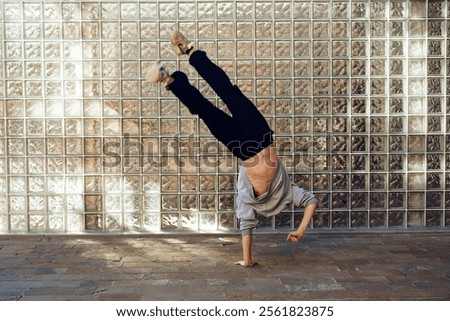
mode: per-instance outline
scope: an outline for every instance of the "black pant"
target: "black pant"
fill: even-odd
[[[265,119],[257,109],[255,105],[244,95],[237,86],[231,84],[230,79],[221,68],[216,65],[209,59],[204,51],[197,50],[189,58],[190,63],[218,95],[227,106],[232,115],[232,117],[215,106],[208,100],[194,87],[189,82],[185,73],[177,71],[171,75],[174,80],[167,88],[172,91],[189,110],[193,114],[197,114],[205,123],[213,135],[221,142],[237,157],[243,160],[250,158],[268,146],[273,142],[273,133]]]

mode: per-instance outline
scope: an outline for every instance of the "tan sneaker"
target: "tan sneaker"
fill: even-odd
[[[164,66],[159,65],[155,64],[149,71],[146,76],[146,78],[150,83],[155,84],[159,82],[165,82],[170,76],[168,72],[165,68]]]
[[[181,32],[177,31],[176,31],[172,34],[171,41],[171,42],[174,47],[175,52],[177,56],[180,56],[184,54],[189,54],[189,53],[193,48],[193,46],[189,41]]]

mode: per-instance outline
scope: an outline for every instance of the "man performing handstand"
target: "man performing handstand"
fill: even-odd
[[[196,50],[184,35],[177,31],[172,36],[171,41],[177,55],[188,55],[190,63],[223,101],[231,112],[231,116],[217,108],[194,87],[189,82],[185,73],[179,71],[169,74],[163,66],[157,66],[150,71],[147,78],[150,82],[155,84],[161,82],[188,108],[191,113],[199,116],[204,122],[213,135],[221,142],[237,157],[242,161],[238,176],[237,215],[242,236],[243,260],[236,263],[248,268],[255,264],[252,258],[252,233],[257,224],[256,213],[267,217],[275,215],[291,204],[304,207],[304,214],[297,230],[288,234],[287,239],[292,242],[299,242],[303,237],[317,206],[317,199],[312,193],[305,190],[292,183],[283,165],[277,156],[276,148],[273,144],[273,133],[265,119],[255,106],[240,90],[237,86],[233,85],[224,71],[210,60],[204,51]]]

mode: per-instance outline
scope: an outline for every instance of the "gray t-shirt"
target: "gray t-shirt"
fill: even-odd
[[[317,203],[316,197],[310,192],[292,183],[281,161],[278,161],[276,171],[272,180],[266,193],[256,197],[252,185],[245,172],[245,168],[241,165],[238,178],[237,212],[237,216],[240,222],[240,230],[244,233],[249,234],[256,227],[257,221],[255,217],[257,214],[268,217],[278,214],[291,204],[297,207],[301,206],[305,207],[312,203]]]

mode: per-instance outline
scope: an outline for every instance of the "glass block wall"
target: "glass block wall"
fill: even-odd
[[[172,30],[181,29],[217,62],[255,103],[275,130],[280,156],[294,182],[315,192],[321,204],[311,226],[319,232],[333,230],[446,229],[450,224],[450,79],[449,5],[446,1],[336,1],[332,0],[306,1],[222,1],[52,0],[40,1],[0,0],[0,232],[5,233],[50,232],[125,232],[236,231],[235,194],[238,163],[208,132],[203,123],[193,116],[164,88],[149,85],[145,80],[147,69],[158,59],[170,70],[182,69],[209,99],[222,108],[222,104],[186,62],[173,54],[169,40]],[[261,219],[259,228],[283,230],[297,226],[302,214],[302,209],[288,209],[273,219]]]

